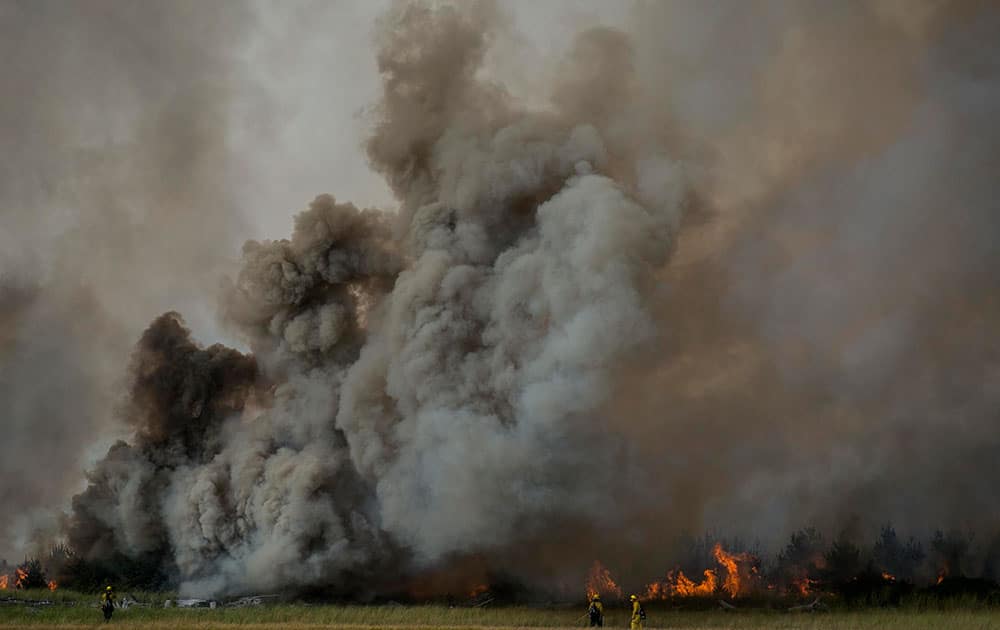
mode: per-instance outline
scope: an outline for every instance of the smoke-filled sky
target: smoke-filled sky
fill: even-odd
[[[997,459],[1000,454],[1000,217],[995,182],[1000,162],[1000,11],[988,2],[478,3],[8,2],[0,6],[2,74],[0,184],[0,502],[8,525],[0,534],[0,556],[16,558],[31,540],[64,534],[80,554],[153,554],[188,593],[217,594],[289,586],[342,585],[348,575],[375,591],[400,575],[430,569],[497,570],[546,587],[573,583],[595,556],[614,557],[625,576],[651,575],[669,565],[673,536],[712,528],[772,545],[799,526],[875,528],[888,521],[915,535],[937,528],[977,529],[987,545],[1000,530]]]

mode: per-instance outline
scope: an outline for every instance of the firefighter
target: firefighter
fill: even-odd
[[[110,622],[116,604],[112,586],[108,585],[101,597],[101,607],[104,617],[105,622]]]
[[[603,627],[604,623],[603,606],[599,594],[594,594],[591,600],[588,610],[588,614],[591,627]]]
[[[642,630],[646,616],[644,611],[638,598],[635,594],[630,595],[630,600],[632,603],[632,613],[630,623],[630,630]]]

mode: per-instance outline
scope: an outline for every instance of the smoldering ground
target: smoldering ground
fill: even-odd
[[[836,531],[850,521],[872,529],[889,520],[916,534],[934,527],[974,527],[989,539],[997,530],[996,472],[998,217],[995,198],[998,10],[978,3],[635,3],[618,26],[584,27],[561,58],[538,72],[545,81],[502,81],[517,22],[502,4],[397,4],[376,24],[376,58],[383,87],[363,150],[398,200],[397,209],[365,209],[323,194],[295,217],[291,239],[249,243],[220,300],[226,328],[249,352],[197,345],[176,313],[157,317],[133,351],[119,417],[131,434],[89,472],[90,487],[74,499],[68,535],[80,554],[156,554],[190,593],[365,583],[377,588],[404,573],[432,569],[506,572],[532,584],[576,588],[592,558],[614,556],[620,572],[642,579],[669,567],[674,534],[714,527],[777,544],[788,530],[817,521]],[[86,392],[107,392],[106,383],[87,383]]]

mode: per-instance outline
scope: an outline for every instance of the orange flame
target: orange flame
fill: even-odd
[[[710,568],[703,572],[703,580],[697,584],[681,571],[669,572],[665,581],[648,584],[646,588],[646,599],[664,599],[674,596],[682,597],[711,595],[720,587],[719,580],[720,573]],[[718,542],[713,549],[714,560],[726,571],[721,585],[721,589],[731,597],[737,597],[747,592],[750,586],[748,582],[752,581],[759,572],[754,564],[756,558],[750,553],[731,554],[723,549]]]
[[[595,561],[590,570],[588,576],[586,583],[586,590],[588,599],[592,598],[596,595],[612,595],[620,599],[622,596],[622,590],[616,583],[611,576],[610,571],[603,566],[599,561]]]
[[[699,583],[695,583],[684,575],[682,571],[678,571],[676,578],[673,582],[672,589],[674,595],[683,596],[699,596],[710,595],[715,592],[718,582],[716,572],[710,569],[706,569],[703,573],[703,580]],[[668,574],[668,580],[672,577]]]
[[[8,575],[4,574],[5,575],[0,575],[0,590],[8,590],[9,579]]]
[[[679,597],[700,596],[710,595],[715,592],[718,585],[718,577],[715,571],[709,569],[704,571],[702,581],[697,583],[685,575],[683,571],[669,572],[665,581],[649,583],[646,587],[644,598],[652,600],[661,600],[676,596]]]
[[[808,596],[813,590],[817,582],[816,580],[811,579],[808,577],[800,577],[792,580],[792,589],[799,595],[803,597]]]
[[[25,588],[28,575],[27,571],[26,571],[21,568],[16,568],[16,578],[15,587],[20,589]]]
[[[726,576],[721,587],[729,596],[734,598],[739,596],[744,590],[744,586],[743,581],[740,576],[740,564],[749,565],[753,562],[754,558],[750,553],[731,554],[725,551],[718,542],[713,549],[713,555],[716,561],[726,569]],[[756,573],[756,567],[750,566],[750,573]]]
[[[943,582],[947,575],[947,571],[943,569],[939,571],[938,576],[936,582],[936,584],[940,584]]]
[[[651,600],[667,599],[670,595],[669,584],[665,582],[652,582],[646,586],[646,590],[642,599]]]
[[[883,580],[891,582],[893,582],[897,579],[890,573],[886,572],[882,572],[881,576],[882,576]]]
[[[468,594],[468,598],[475,598],[481,595],[489,590],[488,585],[484,584],[478,584],[471,589]]]
[[[47,586],[50,591],[54,591],[57,590],[58,586],[57,582],[53,580],[50,580],[47,585]]]

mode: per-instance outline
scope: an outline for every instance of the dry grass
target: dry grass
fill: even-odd
[[[284,604],[257,608],[231,609],[165,609],[159,606],[116,611],[110,627],[147,630],[212,629],[240,628],[290,630],[336,627],[340,630],[500,630],[550,628],[580,629],[586,625],[580,618],[583,609],[551,609],[522,607],[474,608],[449,608],[442,606],[357,606]],[[936,629],[977,630],[1000,627],[1000,610],[981,607],[955,607],[950,610],[914,606],[902,609],[876,609],[864,611],[835,610],[831,612],[809,614],[759,610],[747,610],[728,613],[716,610],[650,610],[648,629],[737,630],[775,629],[856,630]],[[91,596],[72,596],[66,593],[59,606],[0,605],[0,627],[16,627],[73,629],[102,627],[101,615]],[[614,609],[608,612],[606,628],[627,628],[627,615],[624,610]]]
[[[811,616],[797,619],[753,616],[723,618],[712,613],[687,613],[687,618],[671,620],[677,624],[650,626],[659,629],[724,630],[755,630],[760,629],[813,630],[929,630],[933,629],[980,630],[1000,628],[1000,616],[989,614],[925,614],[894,616],[876,614]],[[401,626],[363,625],[341,625],[318,622],[248,622],[230,623],[198,618],[179,618],[144,621],[117,619],[107,626],[94,618],[87,622],[71,623],[58,623],[0,624],[0,627],[28,627],[39,630],[76,630],[81,628],[110,627],[132,630],[177,630],[181,629],[206,630],[245,629],[262,630],[306,630],[322,628],[335,628],[342,630],[513,630],[520,628],[537,628],[537,626],[460,626],[406,625]],[[580,626],[569,626],[567,630]]]

